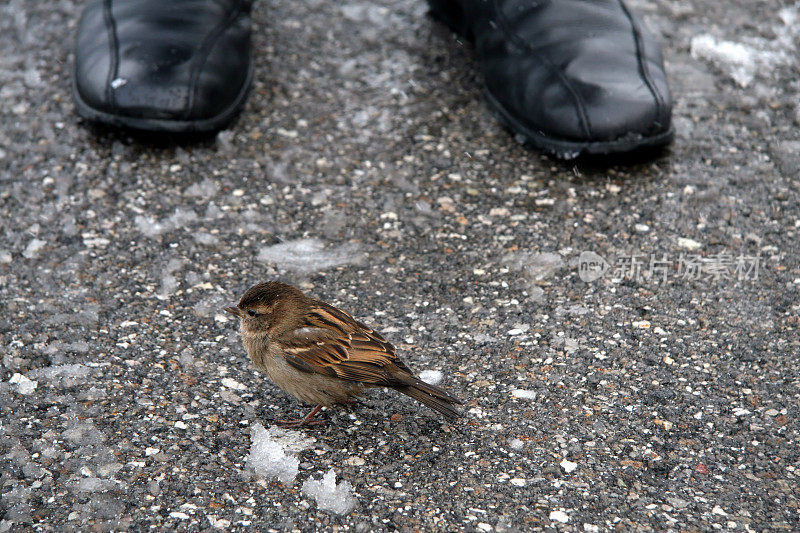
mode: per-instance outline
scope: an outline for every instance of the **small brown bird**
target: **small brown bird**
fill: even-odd
[[[275,384],[301,401],[315,406],[309,414],[301,419],[278,421],[286,426],[293,427],[321,423],[312,419],[324,406],[352,403],[367,387],[390,387],[413,398],[451,419],[461,416],[453,405],[463,403],[439,387],[423,382],[395,355],[395,348],[379,334],[340,309],[307,296],[291,285],[277,282],[258,283],[246,291],[239,303],[223,309],[240,318],[240,331],[245,349],[255,366],[266,373]]]

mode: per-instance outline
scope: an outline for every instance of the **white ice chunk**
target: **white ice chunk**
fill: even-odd
[[[513,328],[506,333],[510,336],[516,336],[521,335],[529,331],[531,325],[527,324],[515,324]]]
[[[564,470],[566,473],[570,473],[574,471],[577,467],[579,465],[575,462],[567,460],[569,459],[564,459],[560,464],[560,465]]]
[[[17,385],[17,390],[19,394],[26,395],[30,394],[38,387],[38,382],[30,379],[27,377],[19,373],[15,373],[11,378],[9,382]]]
[[[251,435],[252,441],[250,454],[246,458],[246,466],[258,475],[268,479],[276,478],[285,484],[291,483],[297,475],[299,464],[297,457],[287,454],[282,447],[267,436],[263,426],[255,425],[252,429]]]
[[[346,514],[353,510],[357,502],[352,493],[352,487],[349,482],[343,481],[338,484],[336,482],[336,475],[332,467],[319,481],[310,476],[303,484],[302,489],[303,494],[314,498],[319,508],[325,510],[331,511],[337,514]]]
[[[46,243],[46,241],[34,238],[29,243],[25,249],[22,253],[23,257],[30,259],[36,256]]]
[[[532,400],[536,399],[537,395],[536,391],[521,389],[516,389],[512,391],[512,396],[519,399],[528,399]]]
[[[676,241],[679,247],[685,248],[692,251],[700,249],[703,245],[699,242],[689,238],[679,237]]]
[[[299,432],[277,428],[265,429],[263,425],[257,422],[251,428],[251,445],[250,452],[246,459],[246,468],[252,471],[257,475],[267,479],[276,478],[285,484],[291,483],[298,473],[299,459],[293,454],[309,447],[315,439],[308,439]]]
[[[438,385],[442,381],[443,375],[441,371],[435,370],[426,370],[419,373],[419,378],[424,382],[428,384],[434,385]]]
[[[247,386],[231,378],[226,377],[221,380],[222,385],[230,389],[237,390],[246,390]]]
[[[263,262],[275,264],[279,269],[293,271],[300,273],[308,273],[320,271],[337,266],[361,262],[364,256],[356,244],[348,243],[337,246],[327,245],[319,239],[312,238],[288,241],[261,249],[256,259]]]

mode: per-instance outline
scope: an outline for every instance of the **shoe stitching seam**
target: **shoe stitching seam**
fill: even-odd
[[[118,55],[119,51],[119,47],[116,24],[113,16],[111,4],[112,0],[104,0],[103,7],[103,15],[109,36],[109,43],[110,63],[104,92],[110,109],[116,109],[116,97],[115,92],[112,86],[113,81],[118,77],[119,60]]]
[[[188,101],[182,117],[187,121],[190,114],[196,98],[197,84],[202,68],[205,64],[212,50],[214,45],[222,34],[235,22],[244,11],[242,8],[242,2],[238,2],[237,7],[233,8],[225,20],[221,22],[210,32],[204,38],[201,44],[197,55],[193,61],[190,77],[188,96]]]
[[[591,122],[587,114],[582,100],[575,89],[566,77],[561,69],[558,68],[549,61],[541,54],[536,51],[523,37],[510,30],[509,22],[497,4],[497,0],[493,0],[493,4],[497,15],[498,23],[505,32],[518,47],[528,50],[531,54],[535,55],[551,72],[555,73],[561,85],[565,87],[569,93],[573,98],[579,120],[586,136],[590,139],[592,130]],[[544,0],[536,3],[537,7],[545,3]]]
[[[658,120],[662,125],[665,121],[664,118],[666,105],[663,97],[657,89],[647,66],[647,62],[644,57],[644,46],[641,36],[641,32],[633,17],[623,2],[619,0],[619,4],[631,24],[636,49],[637,61],[642,79],[645,83],[653,96],[657,106],[657,111],[656,115]]]

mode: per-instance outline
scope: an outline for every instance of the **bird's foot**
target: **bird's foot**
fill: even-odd
[[[299,418],[297,419],[282,419],[276,420],[276,423],[280,425],[285,428],[297,428],[305,426],[309,426],[322,425],[327,422],[323,420],[307,420],[304,418]]]
[[[276,422],[286,428],[296,428],[306,426],[320,425],[326,422],[322,420],[314,420],[314,416],[322,409],[323,405],[316,405],[304,418],[292,419],[285,419],[277,420]]]

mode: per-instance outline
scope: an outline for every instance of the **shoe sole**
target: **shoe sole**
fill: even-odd
[[[556,138],[544,135],[529,128],[518,120],[501,105],[484,86],[483,94],[490,110],[499,121],[503,125],[513,133],[516,140],[522,144],[528,145],[553,155],[560,159],[571,160],[583,155],[594,156],[602,156],[648,150],[667,145],[674,139],[674,128],[652,136],[645,136],[632,132],[620,138],[608,141],[582,142]]]
[[[674,139],[674,128],[670,127],[667,131],[651,136],[646,136],[636,133],[630,133],[620,138],[608,141],[577,141],[552,137],[531,129],[513,116],[491,93],[484,84],[483,94],[489,109],[499,122],[513,133],[516,140],[522,144],[532,147],[565,160],[574,159],[582,155],[601,156],[649,150],[667,145]],[[449,9],[452,5],[452,0],[429,0],[431,16],[459,35],[471,42],[474,42],[462,14],[455,14]]]
[[[254,68],[251,61],[243,88],[237,96],[233,103],[220,113],[207,119],[189,121],[151,118],[140,118],[100,111],[83,101],[78,90],[76,77],[73,72],[73,95],[78,115],[89,121],[113,127],[152,132],[175,133],[206,133],[221,130],[235,118],[245,104],[250,91]]]

